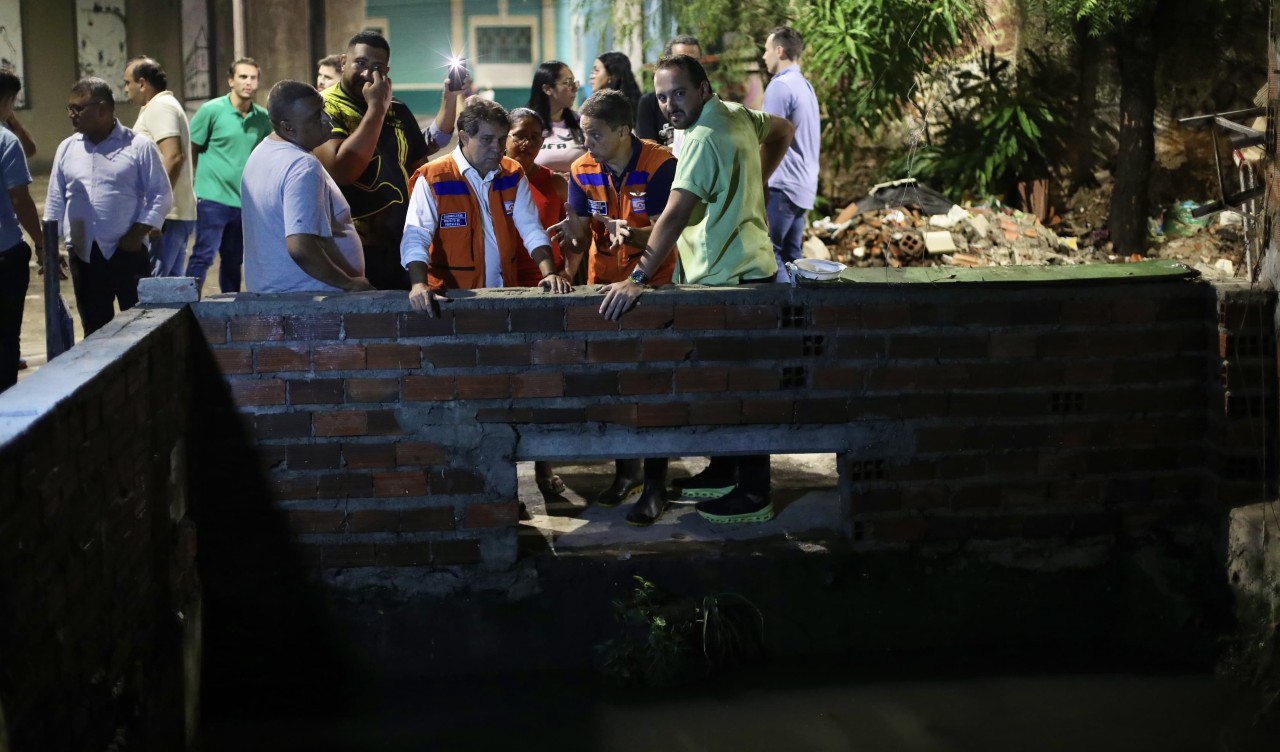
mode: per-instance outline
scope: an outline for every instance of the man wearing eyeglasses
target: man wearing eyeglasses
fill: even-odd
[[[341,56],[341,81],[323,92],[326,111],[332,123],[331,137],[314,152],[339,187],[350,205],[365,256],[367,278],[378,289],[410,290],[408,274],[400,263],[400,244],[407,212],[408,178],[436,148],[428,143],[407,105],[392,97],[389,42],[380,34],[365,30],[351,37],[346,53]]]
[[[271,133],[271,124],[266,110],[253,100],[259,87],[260,68],[252,58],[241,58],[232,63],[228,72],[229,93],[203,104],[190,121],[190,132],[195,168],[195,192],[197,199],[197,217],[196,238],[185,276],[197,278],[197,289],[202,290],[205,276],[212,264],[215,252],[220,256],[219,287],[221,292],[239,292],[243,254],[243,237],[240,188],[243,169],[254,148]]]
[[[60,143],[53,160],[43,219],[58,222],[70,257],[73,288],[86,337],[113,319],[117,302],[122,312],[136,305],[138,280],[150,275],[151,263],[148,251],[148,234],[161,227],[174,199],[160,153],[152,141],[121,125],[115,118],[113,92],[107,81],[93,77],[79,80],[72,88],[67,109],[75,134]]]

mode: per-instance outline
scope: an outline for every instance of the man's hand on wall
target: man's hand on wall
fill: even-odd
[[[443,295],[436,295],[426,284],[414,283],[409,292],[409,301],[413,310],[426,312],[428,316],[434,318],[440,315],[439,302],[448,302],[448,298]]]
[[[607,320],[618,320],[633,307],[635,303],[647,288],[629,280],[625,280],[604,286],[600,290],[606,295],[599,311]]]

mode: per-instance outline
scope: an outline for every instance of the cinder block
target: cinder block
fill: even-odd
[[[169,305],[193,303],[199,301],[199,293],[196,286],[196,279],[188,277],[144,277],[138,281],[138,301],[143,307],[161,305]]]

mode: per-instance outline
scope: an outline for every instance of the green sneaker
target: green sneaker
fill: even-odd
[[[735,487],[728,493],[719,498],[701,501],[695,507],[700,516],[714,523],[755,523],[771,521],[774,517],[775,512],[771,501],[767,495],[762,497],[744,492],[740,487]]]
[[[674,480],[670,483],[680,494],[680,500],[708,500],[721,498],[730,492],[736,485],[736,481],[733,477],[722,472],[715,472],[710,466],[692,477],[679,478]]]

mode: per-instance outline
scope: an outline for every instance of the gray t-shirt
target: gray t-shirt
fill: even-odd
[[[365,267],[362,246],[353,224],[349,205],[338,187],[314,155],[291,143],[268,137],[255,148],[246,163],[241,182],[242,216],[246,289],[251,292],[337,292],[341,291],[310,276],[292,260],[286,246],[286,236],[298,234],[332,237],[342,255],[361,276]]]

